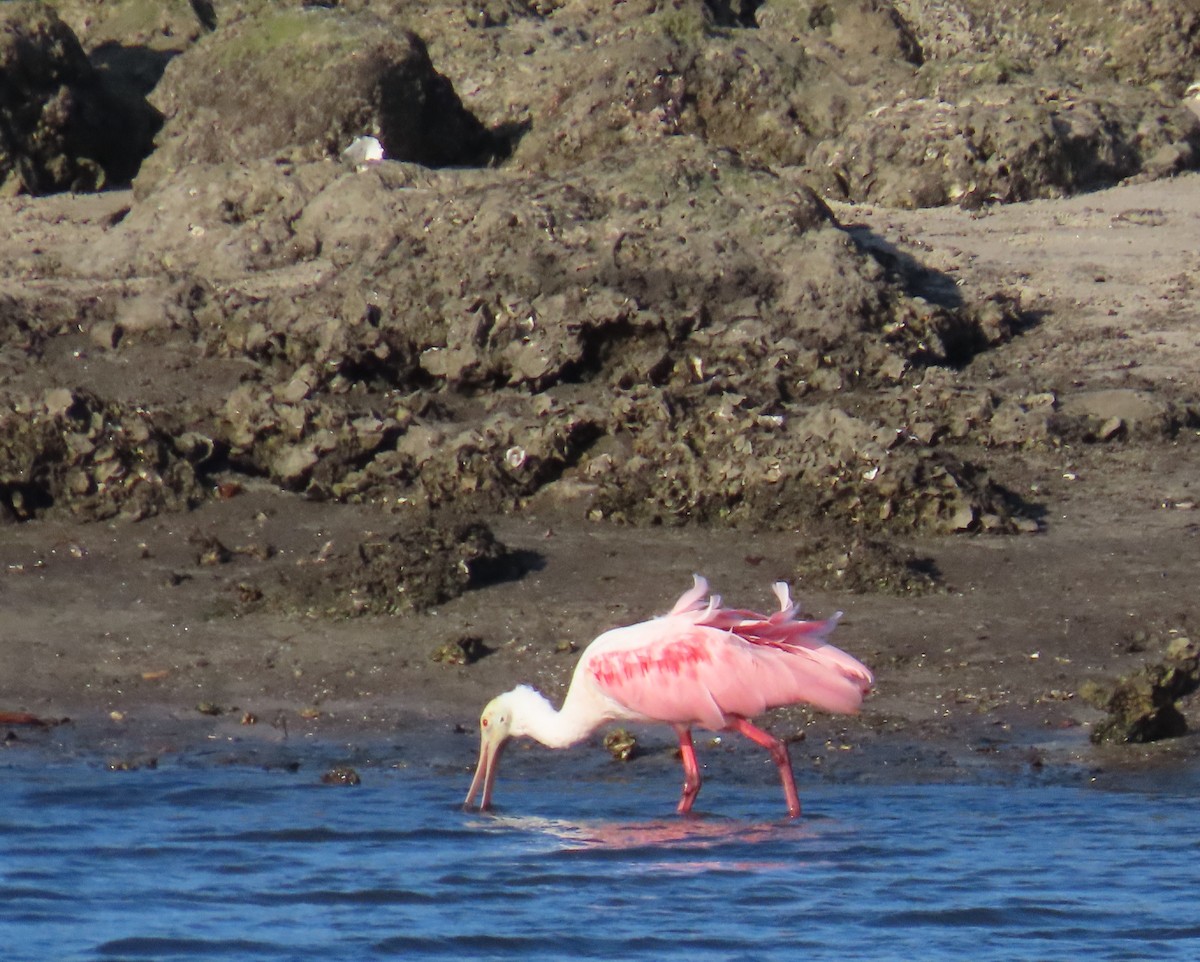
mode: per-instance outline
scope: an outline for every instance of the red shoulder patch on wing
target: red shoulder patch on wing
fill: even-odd
[[[664,681],[681,676],[694,677],[697,665],[711,661],[710,652],[699,639],[685,637],[637,649],[610,652],[598,656],[590,662],[589,669],[593,678],[604,687],[616,686],[638,679],[656,678]]]
[[[688,625],[674,637],[653,642],[640,647],[603,652],[591,660],[587,669],[594,683],[608,696],[630,710],[651,719],[671,723],[700,724],[713,729],[725,727],[725,713],[712,694],[712,678],[721,672],[716,663],[722,648],[713,645],[705,630]]]

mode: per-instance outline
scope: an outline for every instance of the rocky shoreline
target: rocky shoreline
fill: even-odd
[[[1185,724],[1194,696],[1161,673],[1173,657],[1192,675],[1199,344],[1192,328],[1197,122],[1187,99],[1200,28],[1189,3],[1067,4],[1049,14],[1040,4],[723,2],[252,3],[164,4],[143,20],[137,3],[8,3],[0,14],[0,69],[11,79],[0,105],[0,217],[0,598],[12,627],[0,646],[0,710],[72,725],[9,724],[9,745],[89,745],[121,757],[191,749],[217,739],[273,744],[284,729],[333,739],[438,730],[456,747],[488,696],[519,680],[561,695],[577,650],[600,630],[662,611],[696,570],[736,604],[765,606],[771,580],[789,580],[809,612],[848,611],[838,642],[874,667],[880,684],[858,720],[781,711],[772,723],[826,766],[844,754],[916,770],[937,757],[1090,767],[1195,755],[1190,734],[1154,749],[1088,747],[1122,677],[1151,678]],[[366,163],[341,154],[358,135],[377,137],[386,159]]]

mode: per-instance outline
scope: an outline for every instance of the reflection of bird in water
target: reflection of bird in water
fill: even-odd
[[[796,871],[797,863],[795,853],[783,854],[780,845],[804,837],[819,837],[807,822],[797,835],[797,823],[785,825],[778,822],[749,822],[733,819],[657,819],[645,822],[583,820],[578,822],[527,815],[496,815],[491,823],[499,829],[524,834],[533,834],[556,840],[565,852],[603,851],[633,853],[641,870],[659,875],[697,875],[716,870],[737,872],[744,875],[765,872]]]
[[[678,812],[689,813],[703,782],[689,730],[696,724],[709,729],[737,731],[768,750],[779,771],[790,816],[798,816],[801,809],[786,745],[747,720],[770,708],[802,702],[829,712],[855,713],[874,678],[862,663],[826,641],[840,616],[817,622],[798,621],[785,582],[773,586],[781,608],[769,616],[745,610],[722,608],[719,595],[707,599],[708,582],[697,574],[694,585],[665,616],[603,633],[590,644],[579,660],[562,709],[557,712],[543,695],[524,685],[491,700],[481,716],[481,757],[465,803],[469,804],[479,795],[481,810],[490,806],[499,757],[511,737],[528,736],[553,749],[574,745],[606,722],[622,720],[671,724],[678,736],[685,777]]]
[[[623,850],[639,848],[653,849],[660,848],[676,853],[683,849],[700,851],[730,844],[749,845],[768,844],[780,837],[781,826],[779,822],[747,823],[732,819],[707,819],[701,820],[659,819],[643,822],[583,820],[579,822],[528,815],[498,816],[494,824],[521,832],[533,832],[558,839],[566,844],[568,850],[600,849]],[[789,837],[796,838],[788,825]]]

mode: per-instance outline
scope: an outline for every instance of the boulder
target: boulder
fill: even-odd
[[[295,161],[335,158],[360,135],[377,137],[388,158],[431,166],[484,164],[496,154],[498,141],[463,106],[449,81],[435,70],[424,42],[412,31],[396,31],[367,15],[352,18],[324,8],[272,10],[212,32],[170,63],[153,99],[166,118],[158,149],[137,182],[140,195],[180,169],[196,164],[244,163],[264,158]]]
[[[63,191],[88,191],[129,183],[149,150],[162,118],[137,91],[128,89],[94,67],[73,31],[62,21],[48,4],[29,2],[0,4],[0,192],[42,194]]]

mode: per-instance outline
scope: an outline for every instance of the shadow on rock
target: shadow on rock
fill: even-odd
[[[887,239],[862,224],[843,225],[860,250],[874,258],[889,274],[899,281],[910,296],[920,296],[933,303],[946,308],[959,308],[965,303],[961,291],[953,276],[929,267],[897,247]]]
[[[94,65],[70,28],[46,5],[38,3],[11,3],[0,9],[0,144],[0,188],[30,194],[95,190],[128,184],[150,152],[162,117],[145,99],[146,85],[157,67],[144,65],[154,57],[142,58],[142,80],[132,83],[124,70],[111,69],[120,58]]]
[[[146,96],[157,86],[170,62],[179,52],[170,50],[157,50],[141,45],[124,45],[114,42],[105,42],[91,52],[90,59],[97,71],[115,88]]]

